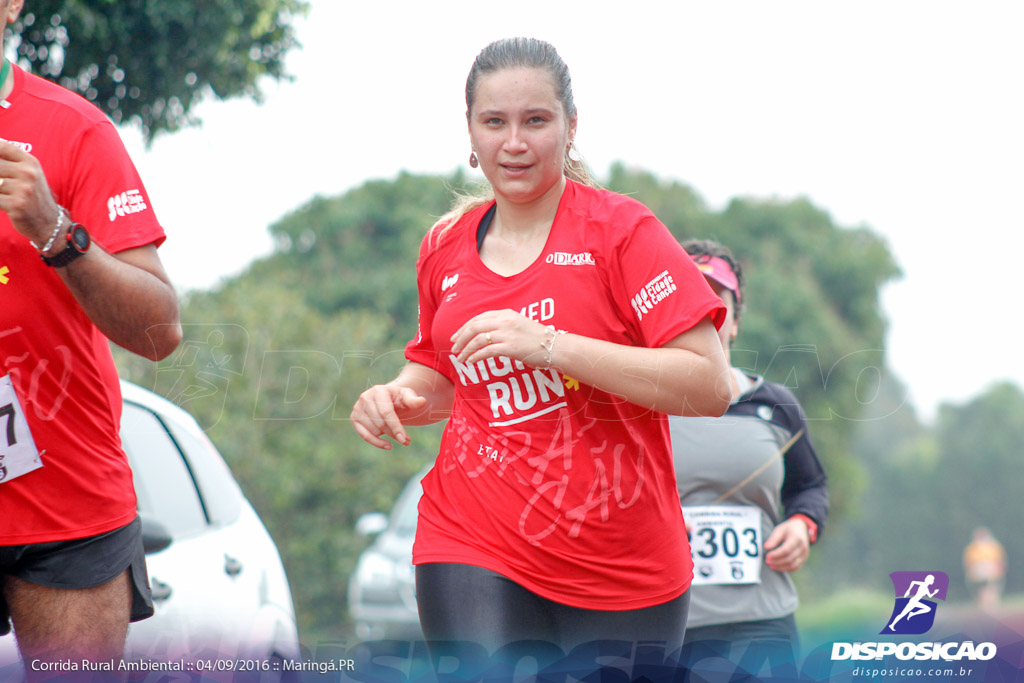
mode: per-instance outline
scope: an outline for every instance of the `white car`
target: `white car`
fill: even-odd
[[[412,562],[412,549],[418,517],[418,503],[422,495],[421,480],[429,470],[429,466],[412,477],[406,485],[396,501],[389,516],[378,512],[365,514],[357,520],[356,529],[361,535],[368,536],[379,534],[368,548],[362,552],[348,586],[349,612],[355,623],[357,637],[363,640],[393,639],[422,640],[415,593],[415,580]]]
[[[276,546],[217,450],[194,419],[176,405],[131,383],[122,382],[124,405],[121,429],[122,442],[133,470],[155,609],[155,616],[130,626],[125,659],[146,662],[246,659],[257,660],[297,660],[301,654],[290,587]],[[21,666],[12,636],[0,637],[0,681],[16,678]]]

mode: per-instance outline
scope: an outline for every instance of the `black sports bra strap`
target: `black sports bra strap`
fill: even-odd
[[[485,213],[478,226],[476,239],[478,254],[481,250],[484,239],[493,221],[496,210],[496,203]]]

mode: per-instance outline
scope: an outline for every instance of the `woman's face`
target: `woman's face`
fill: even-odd
[[[735,307],[736,303],[734,293],[730,290],[717,282],[707,278],[705,278],[714,291],[721,299],[726,307],[727,313],[724,321],[718,331],[719,336],[724,349],[728,353],[730,349],[730,344],[734,340],[738,333],[738,322],[735,317]]]
[[[551,78],[546,71],[534,68],[516,68],[497,71],[480,79],[469,118],[469,132],[481,169],[499,197],[513,203],[529,203],[539,199],[549,192],[561,190],[564,155],[575,130],[575,120],[568,120]]]

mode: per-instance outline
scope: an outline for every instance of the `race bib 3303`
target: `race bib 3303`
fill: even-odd
[[[690,541],[694,570],[693,585],[724,584],[759,584],[762,561],[761,510],[752,506],[683,506],[684,516],[690,529]]]

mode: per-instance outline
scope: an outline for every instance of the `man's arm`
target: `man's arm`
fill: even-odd
[[[182,339],[177,297],[153,244],[121,251],[112,256],[95,245],[83,256],[57,271],[92,322],[114,343],[151,360],[160,360],[173,352]]]
[[[177,297],[152,244],[130,249],[111,255],[94,243],[87,253],[57,270],[60,276],[92,322],[116,344],[152,360],[163,359],[176,348],[182,337]],[[41,249],[51,245],[44,253],[51,258],[70,246],[65,239],[70,225],[68,218],[58,219],[61,211],[52,195],[44,173],[37,159],[15,145],[0,142],[0,211],[6,212],[17,231]]]

